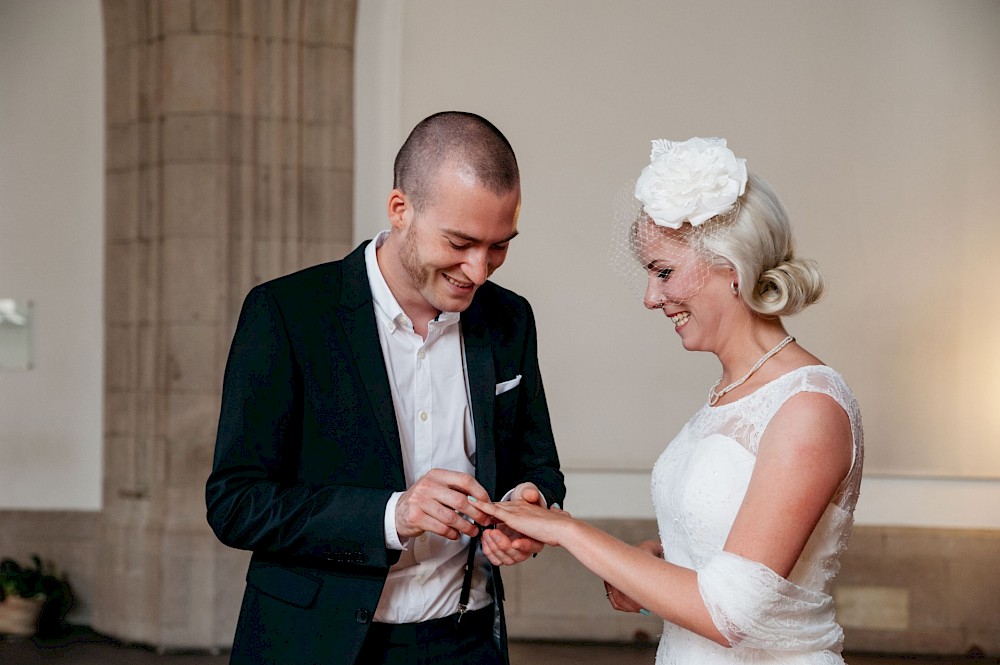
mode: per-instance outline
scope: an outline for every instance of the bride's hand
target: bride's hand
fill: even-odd
[[[544,548],[543,543],[525,536],[505,524],[496,524],[495,528],[485,533],[481,541],[482,550],[485,556],[495,565],[514,565],[524,561],[534,556]],[[545,507],[544,500],[541,493],[533,483],[525,482],[515,487],[510,494],[511,499],[521,499],[527,502]]]
[[[639,613],[642,609],[641,605],[612,585],[605,581],[606,596],[614,609],[625,612],[634,613]],[[662,543],[658,540],[648,540],[636,544],[635,547],[658,558],[663,558],[663,552]]]
[[[573,521],[572,516],[555,505],[550,509],[520,500],[485,504],[476,504],[481,511],[490,515],[498,524],[502,524],[527,537],[548,545],[559,546],[561,537]],[[483,533],[483,538],[498,539],[504,536],[493,532],[496,530],[489,530]]]
[[[640,550],[662,559],[664,554],[663,551],[662,541],[653,539],[655,540],[647,540],[636,544],[635,547]]]
[[[606,595],[612,607],[619,611],[633,613],[639,613],[642,607],[628,596],[612,585],[605,581],[604,586],[606,590]]]

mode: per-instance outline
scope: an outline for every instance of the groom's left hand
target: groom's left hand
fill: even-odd
[[[482,538],[482,549],[487,558],[495,565],[513,565],[524,561],[534,556],[544,548],[544,544],[520,533],[503,524],[497,524],[495,528],[484,531]],[[541,493],[533,483],[525,482],[515,487],[508,497],[512,500],[521,500],[541,506],[546,508],[546,503]]]

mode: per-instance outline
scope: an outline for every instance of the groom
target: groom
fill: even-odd
[[[208,521],[222,543],[253,552],[230,662],[252,664],[365,663],[503,663],[507,662],[502,580],[477,546],[480,527],[490,522],[475,503],[517,497],[543,505],[562,502],[565,494],[539,370],[533,314],[527,300],[486,280],[503,262],[516,233],[521,191],[515,153],[501,132],[483,117],[448,111],[419,122],[398,153],[386,209],[391,227],[340,261],[317,266],[255,287],[245,300],[227,364],[213,470],[207,484]],[[506,530],[498,545],[482,543],[519,563],[540,550],[542,544]]]

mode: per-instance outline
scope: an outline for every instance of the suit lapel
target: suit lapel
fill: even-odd
[[[338,317],[342,323],[348,345],[369,399],[375,420],[378,424],[387,448],[394,461],[396,489],[405,490],[405,483],[399,433],[386,369],[377,329],[370,286],[368,282],[364,253],[365,243],[343,260],[343,280]]]
[[[461,322],[465,351],[476,440],[476,478],[480,483],[492,496],[496,490],[496,456],[493,426],[494,421],[495,371],[492,347],[486,321],[478,301],[474,300],[469,309],[462,313]]]
[[[475,297],[468,310],[462,314],[461,320],[476,438],[476,479],[486,490],[492,498],[497,499],[497,478],[496,453],[494,434],[494,420],[496,373],[490,334],[480,302]],[[503,604],[504,596],[502,580],[500,576],[500,566],[491,566],[493,593],[496,600],[494,604],[494,617],[497,623],[494,628],[494,638],[505,662],[509,662]],[[499,625],[500,634],[496,632]]]
[[[371,292],[367,276],[364,255],[365,242],[343,260],[343,280],[337,318],[343,326],[346,340],[368,396],[374,416],[397,471],[397,489],[405,489],[399,433],[386,369],[377,331]],[[492,497],[496,489],[496,455],[493,426],[496,379],[492,345],[486,320],[478,300],[474,299],[468,310],[462,313],[461,322],[476,440],[476,478]]]

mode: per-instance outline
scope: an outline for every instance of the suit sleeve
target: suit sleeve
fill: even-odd
[[[293,559],[316,559],[345,564],[386,567],[397,561],[399,553],[386,550],[383,531],[384,508],[392,492],[387,489],[303,482],[299,470],[303,433],[304,392],[301,371],[279,306],[265,287],[257,287],[246,297],[227,361],[213,468],[206,486],[208,521],[219,540],[232,547]]]

